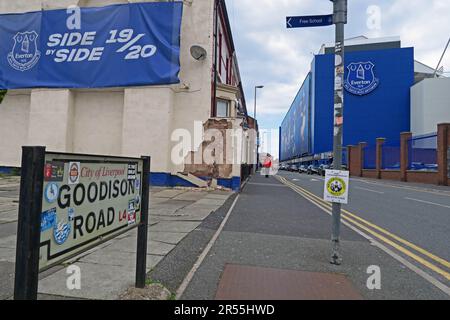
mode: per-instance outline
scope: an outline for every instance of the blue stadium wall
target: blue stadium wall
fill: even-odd
[[[414,48],[409,48],[348,52],[345,56],[345,80],[347,76],[347,66],[351,63],[366,62],[370,61],[375,65],[374,69],[375,77],[379,79],[379,86],[373,91],[367,95],[359,96],[350,93],[345,90],[344,97],[344,146],[357,144],[362,141],[373,145],[377,137],[383,137],[392,142],[399,141],[399,134],[406,131],[410,131],[410,88],[414,83]],[[311,154],[317,154],[332,151],[333,147],[333,113],[334,95],[333,91],[334,83],[334,54],[316,55],[312,65],[312,103],[310,116],[311,126]]]
[[[279,150],[279,159],[282,161],[288,160],[310,154],[310,145],[311,143],[310,134],[311,84],[311,74],[308,74],[304,81],[293,102],[280,127]]]

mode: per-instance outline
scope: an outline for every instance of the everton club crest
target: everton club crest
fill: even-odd
[[[379,84],[379,79],[375,78],[374,69],[375,65],[371,62],[360,62],[356,63],[351,63],[347,66],[348,70],[348,74],[344,84],[345,89],[349,92],[356,95],[364,95],[368,94],[377,88]]]
[[[13,38],[14,44],[12,51],[8,55],[8,61],[11,67],[19,71],[26,71],[34,67],[39,60],[42,53],[38,49],[38,41],[37,43],[38,34],[34,31],[18,32]]]

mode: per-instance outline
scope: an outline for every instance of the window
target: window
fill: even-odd
[[[216,117],[220,117],[225,118],[230,117],[229,102],[225,100],[221,100],[219,99],[217,100],[216,111]]]

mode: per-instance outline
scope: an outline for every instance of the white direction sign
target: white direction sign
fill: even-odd
[[[349,177],[349,171],[331,170],[326,170],[324,189],[324,200],[330,202],[335,203],[348,204]]]

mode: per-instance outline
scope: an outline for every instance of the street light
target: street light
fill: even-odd
[[[261,89],[265,87],[262,85],[258,85],[260,86],[255,86],[254,103],[254,112],[255,130],[256,128],[256,116],[257,98],[257,89]],[[256,151],[256,165],[254,170],[255,174],[259,163],[259,155],[258,151],[259,147],[259,132],[257,132]]]
[[[254,104],[254,118],[256,121],[256,110],[257,102],[256,104],[257,98],[257,89],[261,89],[265,87],[262,85],[258,85],[260,86],[255,86]]]

